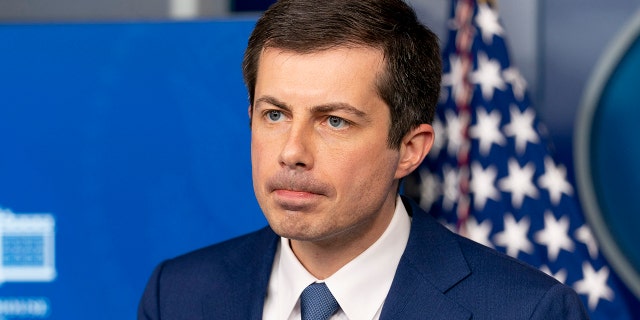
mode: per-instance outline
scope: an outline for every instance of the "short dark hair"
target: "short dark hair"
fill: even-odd
[[[304,54],[321,51],[340,46],[366,46],[380,49],[384,53],[385,68],[377,83],[378,93],[390,108],[391,124],[388,140],[389,147],[398,148],[405,134],[422,123],[431,123],[435,113],[436,104],[439,96],[441,73],[441,61],[437,36],[418,21],[415,11],[401,0],[281,0],[271,6],[258,21],[249,39],[243,62],[243,76],[249,92],[250,105],[254,103],[255,87],[260,56],[265,48],[276,48]]]

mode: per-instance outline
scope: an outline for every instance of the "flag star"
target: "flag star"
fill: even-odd
[[[516,99],[520,101],[524,99],[525,92],[527,84],[525,79],[522,76],[517,68],[511,67],[503,71],[503,76],[506,82],[512,85],[512,90]]]
[[[465,225],[468,238],[472,240],[488,247],[493,247],[493,245],[489,239],[489,235],[491,234],[492,226],[490,219],[485,219],[482,223],[478,223],[474,216],[470,216],[467,220]]]
[[[529,230],[530,224],[528,217],[524,217],[517,223],[512,214],[506,214],[504,218],[504,230],[494,236],[494,243],[499,246],[506,248],[506,253],[514,258],[518,257],[519,252],[523,252],[531,254],[533,251],[533,245],[528,239],[527,234]]]
[[[428,210],[439,198],[442,194],[440,187],[440,182],[436,174],[432,174],[428,169],[422,168],[418,171],[421,181],[420,188],[420,205],[423,209]]]
[[[506,143],[506,139],[501,132],[499,128],[501,120],[500,112],[496,109],[489,113],[483,108],[477,108],[477,123],[469,128],[469,136],[472,138],[479,139],[480,153],[485,156],[489,154],[491,147],[494,143],[503,147]]]
[[[594,238],[590,229],[587,224],[583,224],[580,228],[576,229],[574,235],[577,240],[585,244],[587,247],[589,254],[592,259],[596,259],[598,255],[598,246]]]
[[[459,185],[459,176],[457,170],[448,165],[444,165],[443,168],[444,181],[443,192],[443,208],[446,210],[452,210],[454,205],[457,201],[460,194]]]
[[[440,152],[445,144],[447,137],[445,126],[439,118],[435,118],[432,124],[433,130],[435,134],[435,138],[431,149],[429,153],[432,157],[438,156]]]
[[[488,44],[492,44],[494,34],[495,35],[502,35],[504,31],[502,27],[499,22],[498,14],[490,7],[486,4],[482,4],[478,6],[478,12],[475,21],[479,28],[482,34],[483,41]]]
[[[465,94],[464,81],[465,73],[463,69],[462,61],[459,56],[453,54],[449,56],[450,68],[449,72],[442,75],[442,86],[451,86],[451,94],[455,101],[462,101],[459,99],[463,99]]]
[[[477,210],[483,210],[486,203],[487,199],[491,199],[497,202],[500,198],[500,194],[494,184],[497,176],[497,170],[494,166],[490,166],[485,170],[479,162],[474,162],[471,166],[470,192],[474,193],[474,205]]]
[[[605,299],[609,301],[613,301],[614,293],[611,288],[606,284],[609,276],[609,269],[604,265],[599,271],[595,271],[589,262],[584,262],[582,267],[583,275],[583,279],[575,282],[573,286],[575,290],[578,294],[582,294],[588,296],[588,306],[591,311],[595,310],[598,304],[600,299]]]
[[[535,143],[539,142],[539,137],[533,126],[535,118],[535,114],[531,108],[527,108],[525,111],[521,112],[517,106],[512,105],[510,109],[511,120],[509,124],[505,125],[504,130],[507,136],[515,138],[516,150],[519,154],[523,154],[526,149],[527,142]]]
[[[448,143],[447,148],[449,155],[456,156],[458,151],[462,145],[464,140],[464,128],[467,122],[465,118],[469,117],[458,117],[453,110],[448,109],[445,113],[446,123],[446,135],[448,139]]]
[[[475,84],[479,84],[484,98],[487,101],[491,100],[496,89],[505,90],[505,83],[501,76],[501,66],[499,60],[489,60],[485,54],[481,52],[478,55],[478,62],[477,70],[470,75],[471,82]]]
[[[548,190],[552,204],[558,205],[561,199],[563,193],[568,195],[572,195],[573,189],[570,183],[566,179],[566,168],[562,165],[556,166],[552,158],[547,156],[544,161],[545,171],[544,175],[540,176],[538,183],[540,187]]]
[[[538,191],[532,182],[532,178],[534,174],[535,168],[534,163],[529,163],[523,167],[520,167],[516,159],[511,158],[508,163],[508,176],[498,181],[499,188],[503,191],[511,193],[512,205],[516,208],[520,208],[525,196],[528,196],[534,199],[538,197]]]
[[[549,260],[554,261],[556,260],[561,249],[571,252],[574,248],[574,244],[568,234],[569,228],[569,220],[567,216],[563,216],[560,220],[557,220],[551,211],[546,211],[544,215],[544,229],[543,229],[535,234],[535,239],[538,243],[546,246]]]
[[[567,273],[566,269],[561,269],[556,273],[555,274],[551,272],[551,271],[546,265],[542,265],[539,269],[549,275],[553,277],[557,280],[562,283],[566,283]]]

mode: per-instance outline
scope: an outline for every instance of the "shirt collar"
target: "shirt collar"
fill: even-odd
[[[280,248],[279,270],[278,270],[281,288],[283,289],[280,294],[282,295],[280,301],[282,304],[281,309],[284,313],[282,319],[287,319],[289,315],[295,307],[300,295],[305,288],[312,283],[318,281],[314,276],[309,273],[299,261],[293,252],[289,243],[289,239],[281,237]]]
[[[380,309],[390,289],[396,269],[408,241],[411,221],[399,195],[396,200],[396,208],[390,224],[378,240],[362,253],[324,281],[349,319],[372,319]],[[282,288],[280,301],[283,305],[281,310],[287,315],[294,309],[301,293],[309,284],[320,281],[310,274],[297,259],[289,245],[289,240],[281,237],[279,261],[279,271]]]

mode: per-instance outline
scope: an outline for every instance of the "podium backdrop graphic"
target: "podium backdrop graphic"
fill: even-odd
[[[255,22],[245,20],[182,23],[19,25],[0,25],[0,221],[0,319],[134,319],[138,301],[152,268],[162,260],[266,225],[253,194],[250,166],[250,133],[247,113],[248,101],[241,74],[241,61],[246,42]]]

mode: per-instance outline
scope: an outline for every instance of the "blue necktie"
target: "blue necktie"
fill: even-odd
[[[327,320],[339,307],[338,303],[331,293],[325,283],[314,283],[305,288],[300,297],[301,301],[301,320]]]

